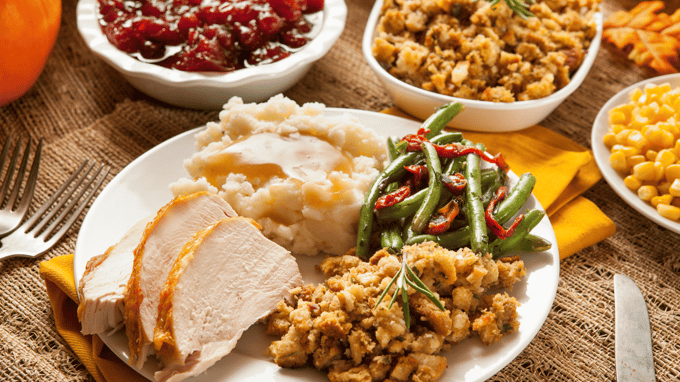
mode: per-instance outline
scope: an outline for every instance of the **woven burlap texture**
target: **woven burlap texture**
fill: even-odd
[[[651,324],[656,372],[658,381],[678,381],[680,375],[680,236],[656,225],[628,207],[603,180],[584,195],[602,209],[618,226],[614,236],[563,261],[555,303],[546,322],[530,345],[512,362],[490,380],[497,381],[615,381],[613,274],[628,274],[640,287],[647,300]],[[33,208],[43,202],[64,181],[83,159],[90,158],[112,166],[108,181],[139,155],[174,135],[217,119],[217,111],[196,111],[173,108],[150,99],[130,87],[121,76],[93,55],[76,32],[75,0],[64,0],[61,28],[56,46],[44,72],[35,87],[23,99],[0,109],[0,139],[3,143],[10,132],[45,138],[45,149]],[[90,381],[91,377],[56,332],[44,285],[38,274],[39,260],[13,259],[0,262],[0,381]],[[299,103],[318,101],[331,106],[379,111],[393,104],[365,62],[360,49],[362,34],[372,3],[361,0],[347,0],[349,12],[345,31],[328,55],[316,64],[305,78],[285,94]],[[583,86],[542,124],[588,147],[591,125],[601,105],[617,91],[653,74],[637,68],[605,47],[599,51],[596,63]],[[74,252],[79,221],[66,237],[45,258]],[[637,2],[610,0],[603,3],[605,16],[618,9],[630,8]]]

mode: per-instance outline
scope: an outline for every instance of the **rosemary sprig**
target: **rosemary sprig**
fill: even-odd
[[[507,6],[514,12],[523,18],[532,17],[533,15],[529,10],[529,5],[535,2],[532,0],[504,0]],[[487,0],[491,6],[497,5],[501,0]],[[477,0],[473,0],[476,2]]]
[[[444,312],[445,308],[440,300],[429,289],[408,265],[406,253],[402,252],[402,265],[383,292],[376,303],[375,308],[380,304],[392,286],[396,282],[397,287],[391,299],[388,309],[390,309],[400,294],[402,298],[402,309],[406,326],[410,329],[410,313],[407,290],[407,285],[410,286],[418,292],[424,295],[441,310]]]

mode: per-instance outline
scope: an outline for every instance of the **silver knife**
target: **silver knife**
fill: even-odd
[[[614,277],[615,303],[615,345],[617,382],[630,382],[655,381],[651,334],[647,308],[644,298],[639,288],[629,277],[617,273]]]

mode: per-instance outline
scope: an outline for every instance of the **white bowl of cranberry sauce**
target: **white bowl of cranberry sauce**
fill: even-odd
[[[77,7],[77,21],[79,32],[92,51],[118,71],[135,87],[153,98],[180,107],[204,109],[218,109],[233,96],[239,96],[247,102],[258,102],[289,89],[306,74],[314,62],[324,56],[339,37],[345,25],[347,10],[344,0],[80,0]]]

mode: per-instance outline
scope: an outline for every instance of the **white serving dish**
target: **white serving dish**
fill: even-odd
[[[624,104],[629,102],[629,95],[632,90],[636,88],[644,89],[644,86],[649,83],[656,84],[669,83],[672,88],[680,87],[680,73],[676,73],[644,80],[628,87],[622,90],[612,97],[601,109],[594,122],[591,137],[591,144],[596,162],[605,179],[614,190],[625,202],[647,218],[673,232],[680,234],[680,222],[670,220],[659,215],[655,207],[639,198],[636,193],[627,188],[624,183],[624,177],[611,167],[610,160],[611,151],[604,145],[603,138],[610,128],[608,114],[611,109],[619,105]]]
[[[254,102],[263,101],[290,88],[306,74],[314,62],[324,56],[339,37],[344,28],[347,14],[347,8],[344,0],[326,0],[319,27],[315,27],[312,32],[315,37],[302,48],[283,60],[266,65],[251,67],[224,74],[214,73],[187,72],[163,67],[154,64],[144,63],[121,51],[109,42],[103,33],[98,22],[97,0],[80,0],[77,6],[77,24],[79,32],[92,51],[124,76],[134,87],[152,97],[175,106],[200,109],[218,109],[233,96],[239,96],[246,102]]]
[[[376,0],[369,17],[363,38],[362,47],[365,58],[393,100],[396,106],[411,115],[424,120],[439,106],[453,102],[459,102],[465,105],[465,109],[450,123],[449,127],[473,131],[501,132],[514,131],[529,127],[539,123],[553,111],[571,94],[581,85],[593,64],[599,48],[602,34],[602,16],[600,12],[596,14],[597,33],[592,42],[581,66],[573,75],[569,84],[551,95],[542,99],[509,103],[499,103],[458,98],[444,95],[426,90],[406,83],[388,73],[378,62],[372,54],[372,47],[376,29],[384,0]]]
[[[187,175],[182,162],[195,152],[195,135],[202,127],[178,135],[158,145],[132,162],[110,181],[92,204],[82,223],[75,248],[74,265],[75,282],[77,287],[89,259],[105,251],[110,245],[115,244],[126,231],[139,220],[155,212],[172,199],[169,184]],[[559,277],[559,254],[554,231],[547,216],[531,231],[553,243],[548,251],[522,256],[528,274],[507,292],[522,304],[518,309],[520,327],[517,332],[502,338],[499,342],[491,346],[484,345],[479,338],[467,338],[440,355],[447,357],[448,366],[440,381],[481,382],[490,378],[519,355],[537,334],[548,316],[556,294]],[[296,381],[327,382],[328,378],[321,372],[308,368],[291,370],[279,368],[265,352],[274,337],[265,335],[263,325],[253,325],[241,338],[232,352],[220,360],[205,373],[187,380],[185,382],[264,382],[292,382]],[[385,138],[390,135],[401,136],[416,132],[420,126],[419,122],[385,114],[360,110],[328,108],[323,113],[331,118],[348,112],[365,126],[374,129]],[[316,268],[324,256],[296,256],[305,283],[321,283],[325,278]],[[101,333],[100,338],[124,363],[129,360],[128,341],[124,329],[111,335]],[[137,371],[150,380],[159,366],[152,361]],[[543,209],[533,194],[524,207]],[[515,184],[519,178],[510,171],[509,185]]]

